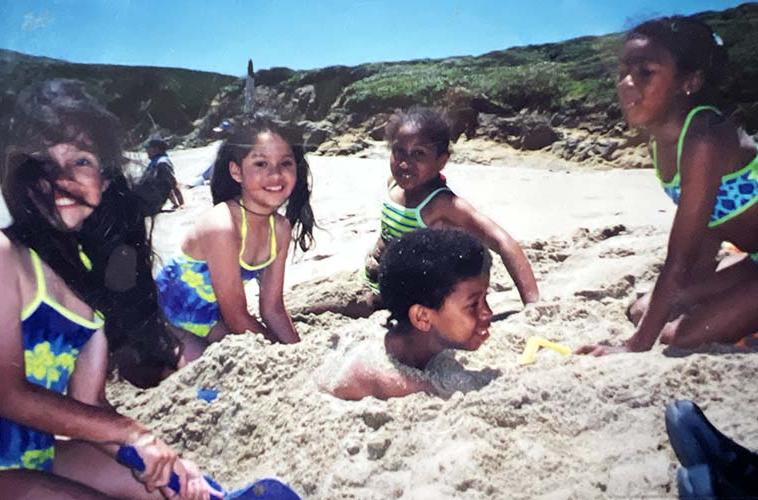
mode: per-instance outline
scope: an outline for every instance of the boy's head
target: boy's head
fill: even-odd
[[[379,282],[383,302],[390,312],[390,319],[398,322],[401,332],[411,327],[422,332],[435,332],[446,347],[476,349],[486,337],[492,314],[486,301],[491,259],[488,250],[474,237],[462,231],[450,229],[422,229],[407,234],[393,241],[384,253],[381,264]]]

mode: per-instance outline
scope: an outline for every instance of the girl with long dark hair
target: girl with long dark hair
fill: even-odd
[[[166,485],[172,469],[181,477],[184,498],[207,498],[209,489],[193,464],[179,459],[176,453],[140,423],[115,412],[104,398],[109,352],[127,349],[145,386],[150,376],[177,367],[178,345],[166,328],[157,306],[155,286],[151,276],[151,252],[143,217],[121,169],[122,158],[117,119],[84,91],[81,83],[71,80],[52,80],[31,86],[19,95],[2,156],[2,190],[14,222],[0,234],[0,280],[5,286],[0,312],[0,428],[0,490],[12,498],[101,498],[106,495],[133,498],[157,498],[156,489]],[[120,444],[133,446],[146,464],[145,472],[136,476],[113,459]]]
[[[283,285],[287,251],[292,239],[303,252],[311,246],[314,218],[310,203],[310,169],[299,141],[287,138],[287,134],[272,121],[264,117],[255,117],[234,130],[220,148],[214,165],[211,186],[214,207],[205,214],[191,230],[181,247],[182,253],[172,259],[160,272],[157,278],[160,302],[165,314],[184,344],[184,359],[188,361],[199,357],[207,346],[230,333],[255,332],[274,342],[291,343],[300,341],[283,301]],[[259,302],[260,320],[249,312],[244,285],[256,278],[260,285]],[[284,214],[279,214],[279,208],[286,204]]]

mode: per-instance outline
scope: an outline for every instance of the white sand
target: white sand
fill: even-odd
[[[250,335],[230,337],[210,348],[205,356],[151,391],[138,391],[121,383],[109,386],[110,397],[120,409],[153,426],[164,437],[227,486],[236,488],[257,477],[277,474],[308,498],[546,498],[675,497],[675,458],[666,438],[663,416],[665,403],[676,398],[694,398],[723,431],[749,447],[758,448],[758,423],[753,414],[758,398],[753,382],[758,366],[756,353],[717,345],[695,352],[664,351],[661,345],[647,353],[619,355],[597,359],[540,351],[535,365],[519,366],[516,361],[528,337],[538,335],[572,346],[608,338],[623,339],[633,331],[623,312],[639,291],[648,289],[662,261],[673,207],[663,195],[652,171],[567,171],[568,164],[535,156],[518,160],[524,165],[495,166],[451,165],[446,171],[452,188],[522,241],[537,274],[545,301],[524,311],[500,261],[495,262],[490,300],[498,319],[493,324],[491,337],[477,352],[455,354],[461,366],[488,375],[492,382],[476,392],[457,393],[447,400],[423,394],[390,400],[339,401],[318,391],[313,376],[325,357],[351,338],[380,330],[386,313],[355,321],[332,313],[296,317],[302,343],[292,346],[269,346]],[[316,232],[317,247],[288,265],[286,301],[290,306],[352,285],[358,278],[364,252],[376,239],[382,186],[389,172],[386,160],[313,157],[314,209],[323,230]],[[207,187],[188,192],[189,208],[162,216],[155,233],[159,250],[164,256],[175,248],[196,215],[210,204]],[[212,158],[214,148],[172,153],[180,178],[199,172]],[[215,387],[221,391],[217,401],[205,403],[194,396],[198,387]],[[551,168],[534,168],[550,162]]]

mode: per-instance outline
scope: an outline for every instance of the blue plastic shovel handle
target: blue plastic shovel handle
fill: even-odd
[[[142,459],[134,447],[127,445],[121,445],[116,456],[118,462],[138,472],[144,472],[146,467]],[[174,492],[180,493],[180,483],[179,476],[172,470],[168,485]],[[205,475],[206,481],[214,488],[220,491],[224,491],[222,487],[211,478]],[[223,500],[223,497],[218,497],[210,494],[210,500]]]

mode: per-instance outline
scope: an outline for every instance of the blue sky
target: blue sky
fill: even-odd
[[[252,57],[257,69],[279,66],[307,69],[339,64],[350,65],[372,62],[480,54],[513,46],[558,41],[580,36],[621,31],[644,19],[665,14],[689,14],[706,10],[719,10],[738,5],[742,2],[721,0],[469,0],[227,0],[211,1],[189,0],[0,0],[0,48],[77,62],[182,67],[239,75],[244,74],[247,57]]]

